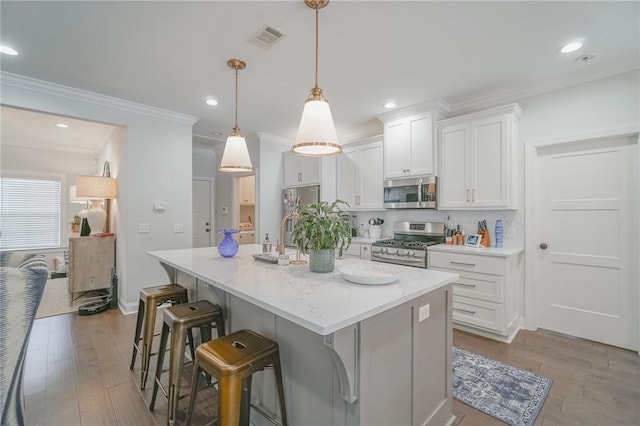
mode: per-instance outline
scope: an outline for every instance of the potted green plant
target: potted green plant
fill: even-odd
[[[342,210],[341,205],[349,206],[343,200],[336,200],[330,204],[325,201],[314,203],[302,208],[298,212],[298,217],[292,232],[292,241],[301,252],[309,255],[309,264],[311,272],[332,272],[335,266],[335,249],[341,257],[343,250],[349,247],[351,240],[350,214]]]

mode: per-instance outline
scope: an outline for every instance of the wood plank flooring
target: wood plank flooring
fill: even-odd
[[[135,315],[124,316],[118,309],[95,315],[79,317],[76,313],[36,319],[26,360],[24,385],[28,426],[162,425],[166,424],[166,399],[159,394],[154,412],[148,410],[153,384],[151,376],[144,391],[139,390],[140,370],[139,356],[134,371],[129,371]],[[454,345],[551,378],[554,382],[541,413],[536,422],[536,426],[575,425],[614,426],[640,426],[640,361],[637,353],[541,331],[535,332],[521,331],[512,344],[508,345],[459,331],[454,331]],[[457,425],[466,426],[499,425],[503,423],[454,400],[454,413],[458,416]],[[215,408],[214,390],[198,394],[196,425],[212,419]],[[186,398],[180,401],[178,420],[184,419],[184,411],[188,402]],[[188,373],[180,392],[188,393]],[[150,363],[155,368],[155,356]]]

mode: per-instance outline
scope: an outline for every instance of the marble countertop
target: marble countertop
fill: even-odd
[[[336,259],[336,269],[330,273],[310,273],[308,264],[283,266],[254,260],[252,254],[261,254],[262,246],[257,244],[241,245],[238,254],[232,258],[222,258],[215,247],[156,251],[148,252],[151,256],[164,263],[218,288],[321,335],[327,335],[354,324],[451,283],[460,277],[456,274],[419,268],[391,265],[401,272],[395,282],[382,285],[362,285],[346,281],[338,270],[341,265],[358,262],[364,265],[381,265],[380,263],[357,259]],[[289,251],[293,260],[296,251]]]
[[[523,247],[508,247],[503,248],[487,247],[478,247],[478,248],[461,245],[455,245],[439,244],[437,245],[429,246],[427,251],[436,251],[454,253],[471,254],[504,257],[511,257],[519,254],[525,251]]]

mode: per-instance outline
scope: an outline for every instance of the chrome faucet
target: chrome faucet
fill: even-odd
[[[297,209],[295,209],[285,214],[281,221],[280,228],[279,242],[277,250],[280,255],[284,254],[285,252],[284,237],[284,229],[286,221],[291,218],[296,218],[299,216],[296,210]]]

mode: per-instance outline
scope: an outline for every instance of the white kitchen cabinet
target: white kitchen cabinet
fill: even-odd
[[[381,140],[355,147],[344,149],[344,153],[337,157],[337,175],[336,180],[337,198],[347,202],[352,210],[383,209],[383,177],[382,173],[383,159],[383,149]]]
[[[238,234],[238,240],[239,244],[255,244],[255,231],[240,231]]]
[[[434,125],[436,115],[431,111],[407,117],[384,123],[384,178],[406,177],[436,174],[436,159],[435,152]]]
[[[517,189],[519,184],[519,153],[517,137],[517,120],[521,113],[520,107],[516,103],[504,107],[444,120],[438,122],[438,165],[439,175],[438,190],[439,194],[438,208],[442,210],[469,209],[518,209]]]
[[[357,243],[351,243],[349,247],[345,250],[343,250],[343,258],[359,258],[365,260],[371,260],[371,244]]]
[[[255,205],[255,175],[245,177],[239,178],[239,197],[241,205]]]
[[[321,184],[321,157],[309,157],[301,156],[289,153],[285,153],[283,158],[284,170],[284,187],[290,187]]]
[[[506,256],[479,255],[467,253],[458,253],[440,252],[429,248],[428,253],[428,268],[441,271],[458,273],[461,277],[453,284],[453,315],[454,327],[501,341],[510,342],[519,329],[519,293],[521,286],[521,267],[522,253]]]

